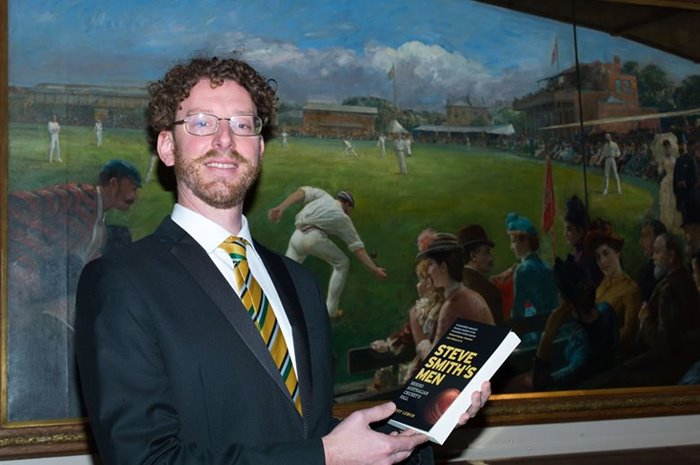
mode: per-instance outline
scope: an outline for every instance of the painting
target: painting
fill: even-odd
[[[2,132],[2,334],[2,415],[0,429],[0,458],[86,452],[90,446],[72,349],[74,289],[86,261],[146,236],[171,210],[174,199],[167,172],[152,151],[146,127],[147,84],[179,61],[200,54],[243,57],[275,83],[279,97],[277,118],[266,146],[262,177],[246,206],[246,216],[257,239],[274,250],[304,262],[327,291],[334,342],[337,412],[344,416],[360,403],[389,397],[410,354],[372,349],[391,346],[418,300],[416,265],[424,230],[455,235],[466,225],[479,225],[480,245],[490,244],[482,274],[497,286],[500,305],[493,318],[523,334],[524,343],[510,365],[510,372],[479,421],[492,425],[699,413],[700,389],[676,384],[700,355],[680,347],[679,368],[660,377],[660,367],[633,350],[609,371],[611,360],[596,359],[585,377],[558,383],[555,368],[566,368],[566,343],[586,331],[570,313],[559,314],[558,328],[545,327],[559,302],[556,288],[547,289],[548,301],[523,293],[523,260],[536,257],[554,287],[554,260],[570,256],[601,283],[607,275],[599,246],[611,243],[613,270],[633,279],[645,265],[654,274],[653,242],[640,245],[642,225],[655,219],[680,240],[686,266],[698,245],[689,222],[678,208],[671,175],[675,164],[700,138],[697,66],[684,59],[603,33],[469,1],[439,1],[427,10],[421,2],[252,2],[235,6],[215,0],[208,9],[181,2],[49,2],[9,0],[1,3],[3,21]],[[282,209],[278,206],[303,186],[351,200],[353,232],[333,236],[337,260],[293,252],[302,200]],[[639,325],[638,307],[653,300],[654,283],[646,296],[638,295],[633,313],[608,306],[621,319],[608,334],[620,345],[624,317],[630,326]],[[543,332],[552,335],[544,378],[532,375]],[[608,239],[583,241],[595,229]],[[656,281],[664,279],[664,266],[656,266]],[[639,375],[635,384],[626,383],[630,374]],[[577,217],[585,226],[576,235]]]

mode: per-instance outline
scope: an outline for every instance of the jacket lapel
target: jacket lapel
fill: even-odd
[[[168,217],[159,226],[157,233],[161,233],[162,241],[171,242],[169,251],[183,266],[196,283],[200,286],[224,315],[238,335],[244,342],[271,378],[293,406],[292,400],[266,345],[254,323],[228,283],[199,244],[188,234]]]

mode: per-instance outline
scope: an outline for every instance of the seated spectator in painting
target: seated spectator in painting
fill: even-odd
[[[488,238],[484,229],[481,225],[473,224],[461,228],[458,233],[458,241],[463,249],[465,262],[462,281],[464,285],[480,294],[488,304],[496,324],[499,325],[504,323],[501,292],[487,277],[493,268],[494,258],[491,250],[494,246],[493,242]]]
[[[386,339],[376,340],[371,343],[371,347],[374,351],[382,353],[390,351],[398,356],[412,351],[416,356],[408,363],[399,366],[398,383],[403,384],[413,372],[415,368],[427,355],[432,346],[432,342],[440,309],[444,299],[442,289],[434,287],[428,273],[428,261],[420,260],[416,265],[417,282],[416,286],[418,298],[410,309],[408,318],[403,328]],[[430,230],[425,230],[418,238],[419,252],[425,250],[436,233]]]
[[[695,283],[691,275],[684,266],[683,250],[679,239],[668,233],[657,236],[654,242],[653,258],[655,265],[655,273],[660,279],[648,303],[644,303],[639,313],[640,326],[639,338],[642,349],[650,349],[663,359],[670,361],[681,351],[683,335],[697,328],[700,317],[700,303]]]
[[[532,386],[534,390],[553,390],[570,388],[595,374],[608,369],[615,364],[618,347],[618,326],[614,309],[607,302],[595,303],[596,287],[584,269],[575,263],[571,256],[565,262],[557,257],[554,268],[554,274],[562,305],[551,314],[546,324],[538,347],[532,374]],[[568,335],[566,345],[562,354],[553,354],[553,342],[562,325],[572,316],[574,322]],[[553,362],[557,358],[561,359],[560,365]]]
[[[699,358],[682,377],[677,384],[683,384],[687,385],[692,384],[700,384],[700,358]],[[698,252],[691,258],[692,276],[696,289],[700,294],[700,252]]]
[[[508,213],[506,221],[506,229],[510,237],[511,247],[515,255],[520,261],[516,266],[513,273],[514,299],[510,314],[511,319],[518,319],[541,314],[547,314],[558,306],[557,292],[551,268],[538,256],[539,242],[539,237],[536,229],[530,220],[515,213]]]
[[[647,259],[638,272],[636,281],[640,291],[643,302],[648,302],[658,281],[654,273],[655,266],[652,257],[654,240],[660,235],[667,232],[665,225],[658,220],[654,219],[649,219],[643,223],[640,229],[640,238],[639,243],[643,254]]]
[[[582,201],[576,194],[566,200],[565,227],[565,238],[567,242],[573,249],[572,255],[576,263],[583,267],[588,273],[596,285],[602,280],[602,274],[596,263],[594,258],[587,254],[584,245],[584,240],[589,228],[590,222],[586,208]]]
[[[685,206],[685,214],[681,227],[686,244],[687,257],[692,257],[696,252],[700,251],[700,201],[691,200],[687,200]],[[700,195],[700,189],[697,194]]]
[[[449,328],[457,318],[463,318],[492,325],[495,324],[492,314],[485,300],[476,292],[468,288],[462,283],[463,275],[463,253],[455,235],[446,233],[438,233],[436,237],[425,250],[419,253],[417,259],[428,261],[428,272],[434,287],[442,289],[445,300],[440,309],[435,331],[431,343],[431,347]]]
[[[597,305],[604,302],[612,306],[616,313],[620,336],[620,348],[625,357],[630,357],[635,353],[638,327],[639,325],[637,315],[642,304],[641,294],[636,283],[622,268],[622,248],[624,244],[624,240],[616,235],[611,228],[607,230],[599,230],[588,233],[585,239],[585,248],[593,256],[604,277],[597,287],[595,297]]]

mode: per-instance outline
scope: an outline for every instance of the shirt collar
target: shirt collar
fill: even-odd
[[[213,253],[225,239],[232,235],[245,238],[252,247],[253,242],[246,217],[242,215],[241,228],[238,232],[230,232],[213,221],[202,215],[180,204],[176,203],[173,208],[171,216],[172,220],[181,227],[199,243],[205,250],[209,254]]]

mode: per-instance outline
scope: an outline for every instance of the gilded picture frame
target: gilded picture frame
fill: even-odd
[[[605,389],[494,395],[478,419],[470,422],[470,427],[479,427],[585,421],[693,414],[700,414],[700,386],[662,386],[656,387],[613,389]],[[9,422],[7,418],[7,371],[6,358],[7,324],[2,324],[2,399],[0,423],[0,459],[24,458],[89,453],[93,448],[85,419],[70,419],[48,422],[35,421]],[[10,143],[8,124],[8,51],[8,0],[1,0],[0,5],[0,68],[0,148],[0,200],[2,243],[0,250],[0,274],[3,322],[7,315],[8,288],[7,245],[8,148]],[[352,403],[337,405],[335,413],[339,416],[346,416],[354,410],[372,403]]]

